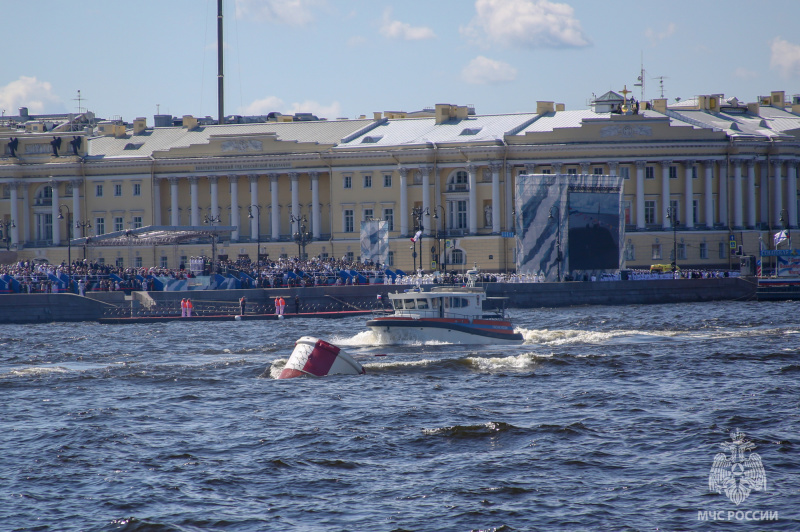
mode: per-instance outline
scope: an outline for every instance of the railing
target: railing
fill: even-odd
[[[447,192],[465,192],[469,191],[469,185],[465,183],[458,183],[454,184],[448,184],[447,187]]]

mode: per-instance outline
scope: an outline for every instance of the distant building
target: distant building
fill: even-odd
[[[0,214],[16,257],[65,261],[67,237],[101,234],[144,226],[202,226],[207,217],[237,228],[217,249],[219,255],[256,257],[256,243],[271,258],[297,255],[295,219],[305,216],[314,240],[305,247],[309,256],[358,257],[360,221],[383,218],[389,222],[390,262],[401,269],[413,268],[409,239],[422,223],[422,262],[427,270],[447,262],[449,269],[476,265],[490,272],[514,268],[514,202],[516,177],[522,173],[621,175],[624,224],[624,267],[643,267],[669,261],[674,245],[682,268],[716,268],[739,264],[732,251],[757,254],[760,239],[769,243],[776,228],[798,228],[797,174],[800,157],[800,101],[777,90],[749,104],[714,93],[669,105],[665,98],[635,105],[612,90],[594,101],[593,110],[566,110],[562,104],[543,101],[528,113],[479,115],[472,106],[441,104],[420,112],[387,112],[356,120],[318,120],[312,115],[270,114],[260,118],[231,117],[231,123],[217,125],[193,116],[155,116],[155,128],[139,117],[129,125],[120,120],[104,120],[69,132],[8,127],[0,132]],[[209,243],[186,242],[162,249],[88,248],[89,258],[125,265],[166,265],[174,267],[191,256],[212,253]],[[58,219],[60,205],[68,207],[73,224]]]

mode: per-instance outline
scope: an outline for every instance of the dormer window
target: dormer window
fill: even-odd
[[[476,127],[474,128],[466,128],[461,131],[460,135],[464,136],[467,135],[476,135],[483,129],[480,127]]]
[[[380,135],[375,135],[377,136],[367,136],[362,139],[362,143],[366,143],[371,144],[377,143],[384,137]]]

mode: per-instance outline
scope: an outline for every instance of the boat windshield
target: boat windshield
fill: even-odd
[[[407,299],[405,300],[404,301],[404,305],[405,309],[415,309],[415,300],[413,299]]]
[[[426,299],[418,299],[416,300],[417,304],[417,309],[428,309],[429,307],[428,300]]]

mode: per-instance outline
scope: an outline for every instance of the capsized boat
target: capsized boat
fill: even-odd
[[[285,379],[306,376],[323,376],[337,374],[345,374],[356,375],[365,373],[363,366],[351,357],[348,353],[336,346],[318,338],[304,336],[297,340],[294,350],[278,378]]]
[[[375,316],[367,322],[367,326],[376,334],[381,344],[395,344],[413,342],[439,341],[449,343],[474,344],[521,344],[524,340],[522,335],[514,330],[503,309],[487,312],[483,311],[483,303],[487,298],[484,288],[471,286],[463,287],[448,287],[438,286],[425,291],[422,287],[388,294],[394,312],[387,316]]]

